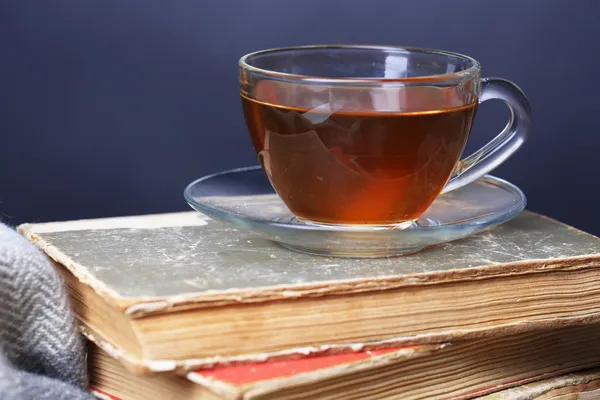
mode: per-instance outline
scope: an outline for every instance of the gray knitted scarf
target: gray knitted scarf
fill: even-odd
[[[91,400],[91,396],[85,392],[86,372],[82,340],[75,330],[74,319],[70,313],[68,301],[61,281],[48,260],[41,252],[12,229],[0,224],[0,400]]]

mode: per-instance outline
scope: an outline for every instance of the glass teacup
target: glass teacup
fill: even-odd
[[[300,220],[321,225],[364,226],[403,228],[408,226],[422,214],[441,193],[450,191],[475,181],[503,162],[521,146],[530,131],[531,111],[526,97],[514,83],[498,78],[481,79],[481,64],[469,57],[445,51],[400,47],[331,45],[295,47],[260,51],[244,56],[240,61],[240,86],[244,114],[252,142],[260,162],[275,190],[292,213]],[[461,161],[461,157],[469,136],[478,104],[489,99],[501,99],[508,105],[511,117],[505,129],[482,149]]]

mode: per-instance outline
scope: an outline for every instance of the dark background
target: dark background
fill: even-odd
[[[257,163],[245,130],[238,97],[237,59],[246,53],[263,48],[303,44],[338,43],[365,43],[419,46],[449,50],[471,55],[482,63],[485,76],[499,76],[515,81],[528,95],[534,111],[534,127],[530,141],[513,157],[493,173],[519,185],[529,198],[529,208],[600,235],[599,188],[600,106],[597,75],[600,70],[600,0],[427,0],[411,1],[343,0],[134,1],[112,0],[96,1],[74,0],[41,1],[5,0],[0,5],[0,219],[13,225],[23,222],[58,220],[188,210],[181,193],[189,181],[211,172]],[[500,104],[482,105],[469,149],[488,141],[503,127],[507,113]]]

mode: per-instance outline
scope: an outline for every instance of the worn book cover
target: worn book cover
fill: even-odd
[[[499,392],[480,397],[479,400],[596,400],[600,399],[600,369],[589,369],[578,372],[559,376],[503,390]]]
[[[600,239],[566,225],[527,211],[504,225],[472,237],[402,257],[375,259],[349,259],[318,257],[293,252],[249,233],[192,212],[181,213],[21,225],[19,231],[49,256],[63,276],[86,334],[139,371],[162,371],[244,363],[427,343],[439,343],[462,338],[475,338],[527,330],[594,322],[600,319]]]

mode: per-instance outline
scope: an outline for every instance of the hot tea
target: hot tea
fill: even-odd
[[[530,131],[531,111],[526,97],[514,83],[500,78],[481,78],[481,66],[475,59],[459,54],[445,51],[394,46],[334,45],[311,45],[257,51],[243,56],[239,62],[239,81],[245,120],[257,155],[274,189],[293,214],[302,221],[335,226],[326,230],[346,232],[351,224],[353,232],[370,232],[380,229],[401,229],[409,226],[427,210],[439,194],[465,187],[489,173],[521,147]],[[491,99],[501,99],[508,107],[512,115],[507,127],[490,142],[461,161],[461,156],[469,136],[478,104]]]
[[[378,110],[333,110],[324,108],[301,109],[258,101],[242,95],[243,110],[255,151],[274,188],[293,214],[301,219],[324,224],[366,224],[371,225],[392,224],[414,220],[422,214],[439,194],[450,177],[467,141],[476,109],[476,102],[464,106],[437,110],[406,112],[382,112]]]

